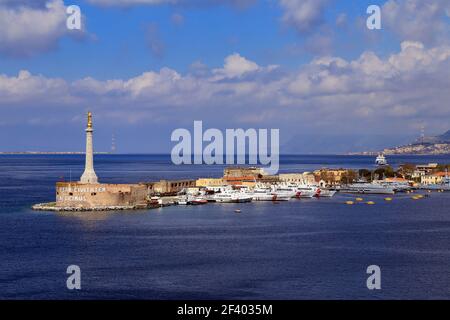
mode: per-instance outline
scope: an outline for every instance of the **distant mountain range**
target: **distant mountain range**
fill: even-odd
[[[423,139],[419,139],[415,142],[418,143],[433,143],[431,144],[440,143],[450,143],[450,130],[448,130],[448,131],[441,135],[436,136],[424,137]]]
[[[435,136],[422,137],[418,139],[414,142],[410,144],[396,147],[392,148],[387,148],[381,151],[385,154],[390,155],[401,154],[424,155],[429,155],[450,154],[450,130],[443,134]],[[363,154],[372,155],[378,152],[363,152],[358,154]]]

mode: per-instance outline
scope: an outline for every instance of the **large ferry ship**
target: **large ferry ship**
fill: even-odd
[[[384,166],[388,164],[385,156],[383,155],[385,154],[380,153],[379,155],[378,153],[377,159],[376,157],[375,163],[380,166]]]

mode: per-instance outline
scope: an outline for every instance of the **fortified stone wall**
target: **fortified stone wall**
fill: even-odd
[[[158,182],[154,182],[146,183],[146,185],[148,188],[148,193],[151,194],[156,194],[175,193],[180,191],[184,189],[191,188],[196,186],[196,181],[194,180],[176,180],[172,181],[166,180],[162,180]]]
[[[145,185],[137,184],[90,184],[74,183],[60,182],[56,184],[56,205],[60,207],[82,207],[87,208],[105,206],[135,206],[146,205],[147,201],[147,188]]]
[[[224,177],[241,177],[245,176],[260,177],[266,174],[262,168],[252,167],[228,167],[224,169]]]

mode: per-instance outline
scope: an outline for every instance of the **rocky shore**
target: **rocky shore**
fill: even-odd
[[[98,211],[118,211],[129,210],[148,209],[150,206],[109,206],[87,207],[70,207],[56,206],[55,202],[49,203],[42,203],[31,206],[33,210],[42,211],[70,212],[77,212]]]

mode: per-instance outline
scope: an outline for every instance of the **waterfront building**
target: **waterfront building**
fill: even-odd
[[[303,172],[305,173],[290,173],[280,174],[278,175],[279,179],[280,182],[285,183],[290,183],[301,184],[312,185],[316,183],[315,177],[313,173],[307,172]]]
[[[224,178],[233,177],[247,177],[260,178],[266,175],[267,175],[264,170],[263,168],[253,167],[228,167],[224,169]]]
[[[438,163],[430,163],[428,164],[422,164],[416,165],[416,170],[423,172],[426,174],[430,173],[438,168]]]
[[[255,186],[257,182],[256,178],[253,176],[227,176],[223,178],[225,185],[246,186],[251,188],[255,187]]]
[[[196,180],[196,186],[199,187],[211,187],[222,186],[226,183],[225,182],[223,178],[200,178]]]
[[[437,172],[435,173],[430,174],[426,175],[423,175],[421,178],[421,183],[426,185],[439,184],[443,183],[444,179],[448,174],[449,173],[443,172]]]
[[[351,170],[345,169],[333,169],[323,168],[313,172],[314,176],[315,176],[315,180],[319,185],[323,187],[326,186],[335,186],[347,181],[342,181],[346,178],[352,175],[352,174]]]

